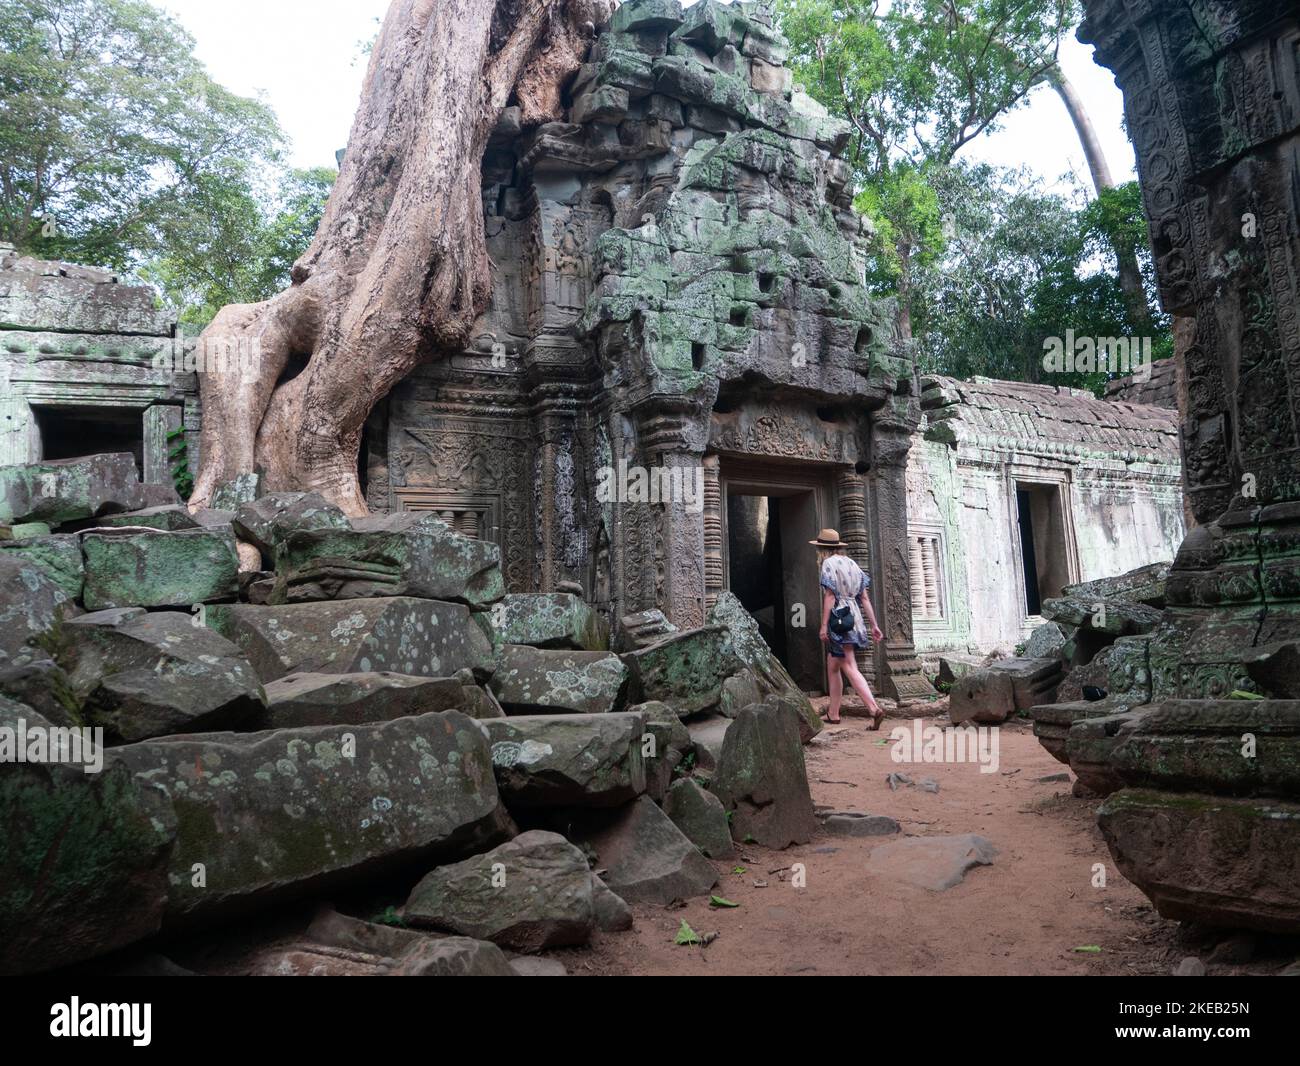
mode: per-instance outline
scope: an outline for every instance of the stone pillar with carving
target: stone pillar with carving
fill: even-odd
[[[1275,0],[1086,0],[1079,38],[1096,46],[1096,61],[1112,70],[1124,95],[1126,126],[1133,141],[1161,303],[1170,314],[1189,319],[1176,338],[1187,382],[1182,431],[1185,493],[1198,525],[1188,531],[1169,572],[1162,623],[1151,635],[1143,662],[1151,679],[1151,703],[1128,710],[1122,724],[1074,720],[1066,751],[1095,768],[1098,787],[1114,791],[1098,811],[1098,823],[1122,873],[1150,897],[1163,916],[1209,926],[1300,933],[1300,894],[1294,860],[1300,852],[1300,760],[1295,757],[1300,706],[1295,663],[1300,637],[1300,199],[1300,71],[1300,7]],[[1240,689],[1265,699],[1233,699]]]
[[[875,549],[873,583],[878,620],[885,633],[883,648],[877,650],[876,663],[878,683],[883,694],[903,703],[936,694],[917,657],[913,639],[912,608],[907,529],[906,463],[917,421],[918,407],[910,397],[895,397],[892,406],[884,408],[872,421],[870,469],[867,482],[871,496],[869,539]]]
[[[655,593],[657,604],[669,620],[683,629],[704,625],[705,603],[705,495],[707,480],[703,459],[707,421],[692,405],[679,409],[661,409],[643,414],[638,420],[638,445],[651,477],[659,480],[660,487],[675,486],[672,496],[657,503],[623,505],[648,507],[658,520],[654,523]]]
[[[704,503],[703,522],[705,610],[712,609],[724,587],[723,522],[719,458],[715,453],[703,457],[704,483]]]
[[[840,539],[849,545],[847,554],[870,575],[874,586],[877,578],[872,572],[870,538],[867,525],[867,510],[864,492],[864,478],[851,468],[840,472],[836,479],[836,490]],[[878,683],[875,654],[867,650],[858,650],[857,655],[858,665],[868,682],[874,686]]]

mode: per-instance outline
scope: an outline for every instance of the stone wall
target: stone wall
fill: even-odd
[[[183,340],[177,337],[173,314],[158,307],[152,287],[126,284],[110,272],[72,264],[21,257],[11,248],[0,247],[0,466],[50,459],[55,447],[72,448],[72,454],[122,450],[135,452],[141,477],[146,483],[171,484],[173,462],[167,457],[182,441],[167,434],[182,428],[197,449],[198,403],[196,375],[184,369]],[[113,434],[125,442],[123,447],[96,447],[87,438],[97,432]],[[77,453],[78,440],[86,440],[86,451]],[[198,455],[188,456],[192,468]]]
[[[927,417],[923,443],[914,448],[908,466],[908,540],[913,562],[913,605],[917,649],[983,653],[1021,643],[1042,619],[1028,607],[1016,489],[1029,491],[1042,599],[1060,594],[1060,587],[1122,573],[1153,562],[1171,559],[1184,533],[1176,413],[1165,409],[1099,400],[1083,390],[981,379],[965,382],[933,376],[923,381],[922,404]]]

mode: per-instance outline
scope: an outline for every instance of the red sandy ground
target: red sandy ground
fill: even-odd
[[[1160,920],[1144,896],[1118,873],[1094,821],[1098,800],[1073,797],[1070,783],[1039,783],[1036,779],[1065,771],[1034,739],[1028,723],[1016,722],[1002,728],[999,772],[981,775],[977,764],[898,765],[891,760],[888,731],[905,720],[891,717],[879,733],[867,731],[868,720],[845,717],[842,725],[829,727],[804,750],[815,804],[892,816],[908,835],[977,833],[1000,849],[993,865],[970,870],[961,884],[940,894],[865,872],[869,850],[897,837],[843,838],[820,833],[810,844],[776,852],[744,844],[736,862],[718,862],[718,894],[741,905],[735,909],[718,909],[699,899],[674,908],[637,905],[635,930],[601,937],[591,948],[553,953],[574,975],[1015,974],[1032,975],[1165,973],[1185,953],[1174,948],[1175,923]],[[907,787],[892,792],[884,779],[893,770],[938,781],[938,794]],[[719,933],[706,948],[676,946],[673,939],[684,918],[697,933]],[[807,887],[797,890],[776,871],[803,862]],[[1106,889],[1092,888],[1094,862],[1106,864]],[[1085,946],[1101,947],[1100,953],[1074,951]]]

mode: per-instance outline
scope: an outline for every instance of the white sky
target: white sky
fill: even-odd
[[[273,107],[291,143],[290,162],[295,166],[334,165],[334,151],[345,146],[366,66],[358,45],[374,36],[389,0],[178,0],[157,0],[195,36],[198,56],[218,82],[241,95],[260,95]],[[1077,137],[1061,102],[1049,88],[1039,87],[1025,107],[1006,118],[1002,129],[964,148],[965,159],[1007,166],[1030,166],[1049,187],[1072,170],[1088,186],[1087,171]],[[1070,37],[1063,46],[1061,65],[1085,101],[1117,182],[1134,177],[1133,151],[1121,127],[1122,99],[1110,73],[1092,62],[1092,50]]]

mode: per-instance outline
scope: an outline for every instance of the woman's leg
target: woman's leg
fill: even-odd
[[[846,650],[846,654],[841,668],[853,690],[862,701],[864,706],[875,716],[880,713],[880,709],[858,667],[851,648]]]
[[[843,689],[843,682],[839,665],[843,660],[827,653],[827,665],[829,696],[829,701],[827,709],[827,716],[830,721],[834,722],[839,720]]]

